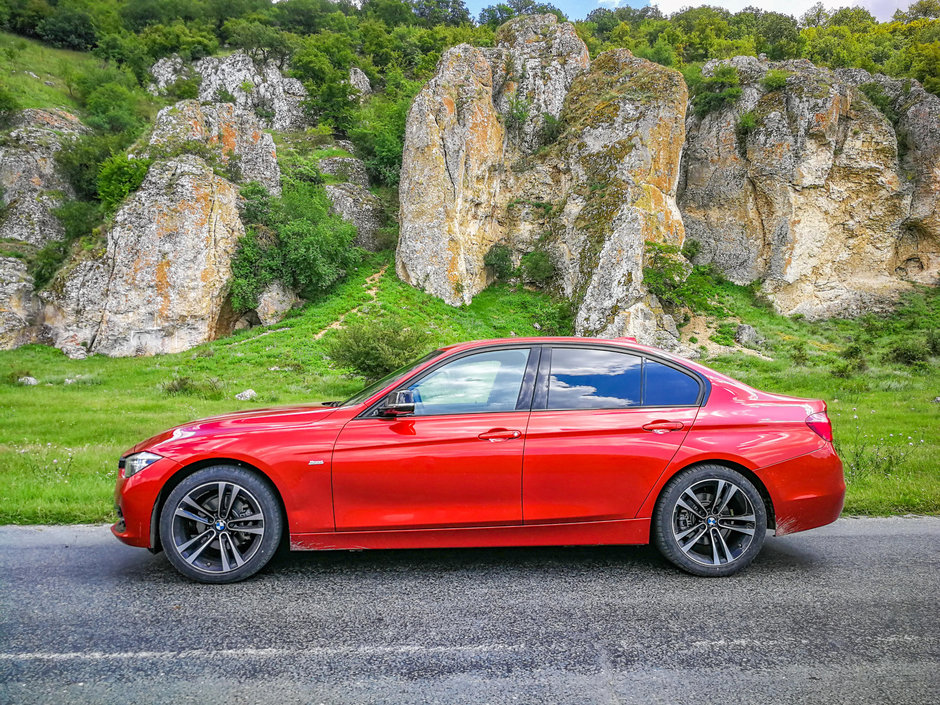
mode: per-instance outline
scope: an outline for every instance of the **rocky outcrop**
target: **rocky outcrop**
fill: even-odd
[[[355,89],[355,93],[356,97],[360,103],[364,102],[373,92],[371,84],[365,73],[357,67],[352,67],[349,73],[348,82],[351,87]]]
[[[239,109],[257,115],[268,128],[280,130],[300,129],[306,125],[302,104],[308,95],[300,81],[283,75],[275,63],[258,64],[241,51],[223,57],[206,57],[189,66],[176,55],[159,60],[150,70],[154,80],[149,87],[152,93],[162,95],[181,77],[187,77],[194,71],[201,79],[198,98],[202,102],[233,102]]]
[[[286,287],[279,281],[274,281],[258,297],[257,307],[253,310],[257,316],[259,325],[271,325],[281,320],[287,312],[301,303],[301,299],[292,291]]]
[[[232,103],[213,103],[203,104],[195,100],[185,100],[163,109],[158,113],[149,144],[153,147],[168,149],[192,140],[203,143],[219,150],[220,158],[223,163],[236,158],[243,181],[260,181],[271,194],[280,194],[280,174],[273,137],[263,130],[259,121],[253,114],[237,109]],[[153,153],[159,153],[161,149],[154,149]]]
[[[352,157],[327,157],[319,160],[320,171],[325,175],[330,175],[342,181],[347,181],[367,189],[370,184],[365,164],[362,160]]]
[[[467,303],[493,279],[483,260],[494,244],[508,245],[516,262],[528,251],[541,250],[548,254],[558,269],[556,286],[575,302],[578,334],[609,336],[634,335],[647,342],[676,347],[676,326],[642,284],[646,240],[682,245],[684,231],[675,198],[688,92],[679,73],[636,57],[625,50],[605,52],[590,66],[587,51],[570,24],[559,24],[551,15],[516,19],[499,30],[497,48],[482,51],[464,44],[444,53],[435,75],[415,99],[408,117],[401,182],[401,228],[397,264],[399,276],[452,304]]]
[[[701,245],[696,262],[711,262],[736,283],[759,281],[779,312],[816,318],[858,314],[889,305],[911,282],[936,283],[940,259],[940,228],[938,224],[940,182],[940,100],[915,83],[870,76],[864,71],[831,72],[804,61],[771,63],[751,57],[737,57],[727,62],[738,70],[743,94],[733,105],[703,117],[689,116],[679,202],[688,237]],[[881,112],[860,88],[874,86],[887,97],[898,123]],[[764,79],[771,68],[786,75],[785,86],[766,88]],[[711,74],[720,62],[709,62],[702,73]]]
[[[27,109],[19,115],[12,130],[0,142],[0,194],[2,201],[0,212],[0,237],[23,241],[39,247],[64,236],[63,227],[53,213],[54,209],[75,195],[71,186],[57,168],[55,156],[66,138],[89,131],[75,116],[60,110],[43,110]]]
[[[106,246],[99,252],[84,253],[58,274],[48,292],[43,292],[46,330],[57,346],[82,345],[90,351],[119,356],[177,352],[230,332],[231,323],[226,316],[226,287],[231,274],[230,263],[243,229],[238,213],[238,191],[235,185],[219,176],[200,157],[185,155],[152,165],[140,189],[126,201],[116,215],[108,233]]]
[[[325,190],[332,203],[331,212],[357,227],[356,245],[370,251],[378,251],[387,246],[381,237],[380,231],[384,220],[384,211],[381,201],[369,191],[356,183],[326,184]]]
[[[25,261],[19,258],[0,256],[0,349],[10,349],[34,341],[35,337],[34,325],[40,302],[34,295],[32,277],[28,274]]]

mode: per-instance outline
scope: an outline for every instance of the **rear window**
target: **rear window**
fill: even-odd
[[[697,403],[700,391],[700,384],[695,378],[672,367],[647,359],[644,366],[644,385],[643,404],[650,406],[691,406]]]
[[[571,348],[554,348],[552,352],[548,398],[548,409],[606,409],[638,406],[641,402],[641,379],[642,359],[638,356],[625,353],[593,349]]]

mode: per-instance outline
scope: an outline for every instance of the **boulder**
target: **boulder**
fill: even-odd
[[[287,312],[301,303],[300,298],[292,291],[286,287],[279,281],[274,281],[258,297],[258,301],[255,310],[260,325],[271,325],[280,321]]]
[[[750,348],[756,348],[761,345],[762,339],[754,327],[746,324],[739,324],[736,329],[735,336],[735,341],[742,346]]]
[[[219,150],[221,161],[228,162],[233,156],[237,159],[238,167],[243,181],[259,181],[272,194],[280,194],[280,174],[273,137],[263,130],[261,123],[255,115],[238,109],[231,103],[213,103],[203,104],[195,100],[185,100],[163,109],[158,113],[149,143],[153,147],[169,148],[193,140],[204,143]]]
[[[872,77],[861,71],[831,72],[804,60],[773,63],[750,57],[737,57],[725,62],[710,61],[702,70],[707,76],[723,62],[737,68],[743,93],[734,104],[702,117],[690,114],[678,201],[688,237],[700,243],[697,263],[712,263],[734,282],[744,284],[758,280],[778,312],[817,318],[852,315],[889,307],[912,282],[935,283],[940,265],[940,229],[937,222],[940,166],[940,101],[914,82]],[[875,84],[894,101],[898,122],[893,124],[858,87]],[[786,86],[769,91],[761,81],[771,69],[787,72]],[[749,129],[741,129],[743,115],[753,122]]]
[[[372,87],[368,78],[364,72],[356,66],[350,69],[348,80],[349,85],[355,89],[357,97],[360,103],[364,102],[367,97],[372,94]]]
[[[34,341],[35,335],[34,326],[39,309],[39,301],[35,296],[33,290],[33,278],[28,274],[25,260],[13,257],[0,257],[0,349],[11,349]]]
[[[64,237],[64,229],[52,211],[75,195],[71,186],[60,172],[54,158],[67,137],[84,133],[89,131],[76,117],[64,111],[27,109],[21,112],[15,120],[13,128],[0,142],[0,238],[19,240],[39,247]]]
[[[570,24],[558,24],[553,15],[515,19],[499,30],[496,49],[478,49],[463,44],[444,53],[435,75],[417,95],[408,116],[400,188],[402,221],[396,268],[402,279],[455,305],[468,302],[493,280],[483,260],[494,244],[508,245],[517,264],[524,253],[540,248],[549,255],[558,270],[555,286],[575,303],[578,334],[607,336],[634,335],[644,342],[676,347],[676,325],[642,283],[646,241],[681,246],[685,233],[675,199],[685,127],[687,92],[680,73],[618,50],[603,53],[590,66],[587,51]],[[547,115],[557,119],[555,141],[543,130]],[[528,106],[524,120],[512,103],[520,99]]]
[[[150,72],[152,80],[147,87],[148,92],[156,96],[166,95],[171,86],[179,80],[189,78],[192,74],[192,67],[188,64],[177,54],[173,54],[159,59],[151,68]]]
[[[239,237],[245,233],[238,215],[238,187],[214,173],[210,166],[198,156],[186,155],[153,164],[139,190],[128,198],[114,217],[103,251],[84,254],[60,271],[48,292],[44,292],[46,330],[57,346],[84,345],[89,351],[118,356],[178,352],[231,332],[226,295],[231,272],[230,264]]]
[[[379,251],[386,246],[379,233],[384,221],[384,210],[380,200],[363,187],[353,183],[343,183],[341,184],[326,184],[325,189],[332,203],[331,212],[353,224],[357,230],[356,245],[371,251]]]
[[[322,174],[333,176],[343,181],[352,183],[367,189],[370,184],[365,164],[362,160],[352,157],[327,157],[319,160],[319,167]]]

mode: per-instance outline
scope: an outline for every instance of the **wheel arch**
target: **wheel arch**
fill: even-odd
[[[775,512],[771,496],[765,484],[755,472],[741,464],[725,459],[700,459],[678,468],[665,479],[660,487],[653,505],[654,507],[658,505],[669,482],[680,473],[692,468],[701,466],[716,465],[738,472],[749,480],[759,492],[764,503],[767,517],[767,529],[776,529]]]
[[[196,472],[209,467],[225,465],[238,467],[252,472],[268,485],[276,497],[281,515],[282,523],[285,529],[282,536],[282,542],[289,541],[289,524],[283,497],[277,485],[269,475],[256,466],[242,460],[222,457],[214,457],[202,459],[181,467],[164,484],[158,493],[151,515],[150,530],[150,552],[156,553],[162,550],[159,532],[159,520],[166,499],[181,482]]]

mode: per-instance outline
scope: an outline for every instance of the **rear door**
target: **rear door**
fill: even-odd
[[[523,517],[525,523],[593,521],[633,518],[684,439],[697,414],[703,391],[701,380],[674,365],[613,347],[548,346],[543,350],[532,413],[529,421],[523,465]]]

